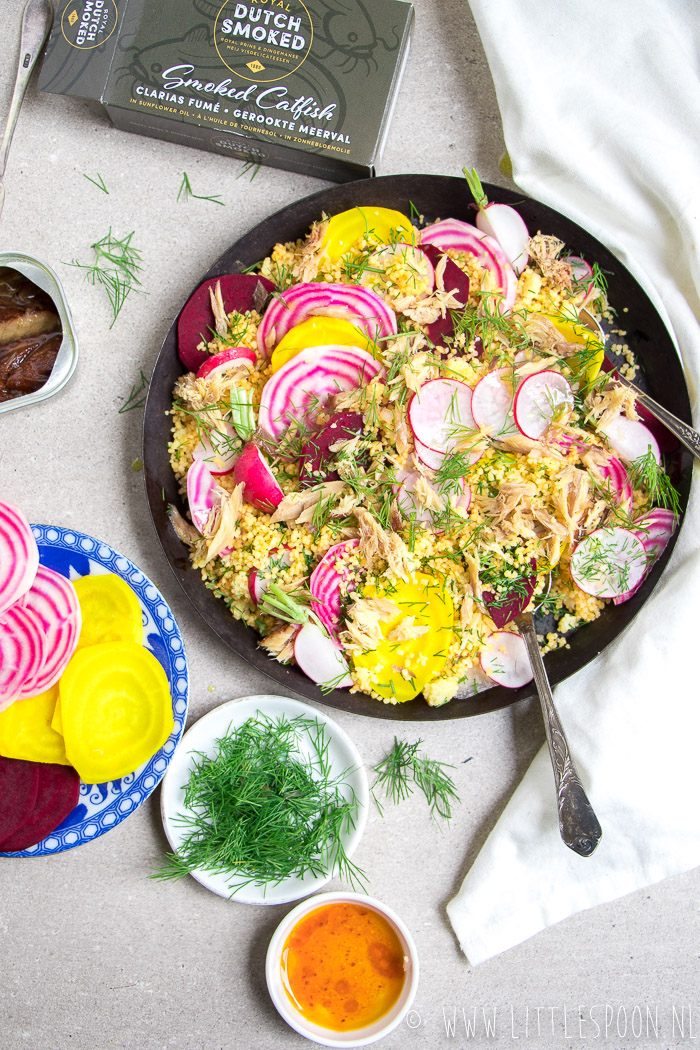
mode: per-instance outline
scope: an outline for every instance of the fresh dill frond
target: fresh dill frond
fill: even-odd
[[[132,244],[133,231],[122,239],[114,237],[111,227],[107,234],[91,246],[95,254],[95,261],[91,264],[80,263],[76,260],[65,264],[83,270],[87,281],[94,285],[99,284],[104,287],[109,299],[113,314],[112,327],[131,292],[140,290],[141,281],[138,275],[142,269],[141,262],[142,252]]]
[[[452,814],[451,808],[452,802],[459,802],[460,798],[454,783],[447,770],[455,767],[426,757],[421,751],[422,738],[412,744],[395,737],[393,746],[384,758],[373,768],[377,776],[372,788],[372,795],[379,811],[384,812],[374,789],[381,787],[388,798],[396,805],[412,795],[415,786],[421,790],[430,806],[431,816],[449,820]]]
[[[208,201],[225,207],[225,202],[220,199],[220,194],[208,195],[203,195],[195,193],[193,189],[189,178],[186,172],[183,172],[183,178],[177,196],[177,201],[183,200],[185,201],[191,198]]]
[[[103,192],[109,196],[109,191],[107,188],[103,178],[100,173],[97,173],[97,179],[93,178],[85,173],[82,175],[89,181],[99,188]]]
[[[117,413],[122,414],[137,408],[143,407],[146,400],[147,392],[149,381],[141,369],[140,371],[140,382],[137,384],[133,384],[127,397],[119,408]]]
[[[657,461],[650,447],[647,453],[635,460],[629,469],[628,474],[634,488],[643,487],[652,504],[670,510],[674,515],[679,516],[681,507],[680,502],[680,494],[673,485],[663,467]]]

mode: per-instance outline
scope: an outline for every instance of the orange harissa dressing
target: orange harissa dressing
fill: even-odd
[[[286,940],[281,959],[283,985],[290,999],[302,1015],[310,1021],[334,1031],[352,1030],[369,1025],[385,1015],[397,1001],[405,981],[404,950],[392,926],[377,912],[361,904],[349,902],[337,902],[320,907],[299,921]]]

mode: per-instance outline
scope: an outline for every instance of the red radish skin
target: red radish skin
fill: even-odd
[[[296,635],[294,646],[294,657],[301,670],[313,681],[320,685],[332,685],[336,688],[346,688],[353,684],[348,665],[341,650],[323,630],[314,623],[308,621]]]
[[[636,587],[642,580],[646,572],[647,558],[643,543],[633,531],[618,527],[597,528],[581,541],[573,550],[570,564],[571,574],[575,584],[586,593],[602,598],[612,598],[619,597]]]
[[[3,802],[0,806],[0,843],[15,833],[29,818],[34,809],[37,797],[39,784],[39,763],[23,760],[0,757],[0,798]]]
[[[18,699],[33,696],[46,691],[58,681],[77,646],[82,622],[81,609],[75,589],[70,581],[50,568],[40,565],[32,587],[20,601],[21,605],[33,613],[40,623],[44,638],[42,662],[35,676],[24,684],[18,695]]]
[[[236,462],[234,469],[234,479],[237,485],[244,483],[243,497],[246,501],[263,512],[270,513],[279,505],[284,497],[284,493],[276,479],[267,461],[255,444],[247,444],[243,450]]]
[[[25,819],[18,828],[0,842],[0,851],[5,852],[15,852],[28,849],[40,842],[60,825],[72,811],[78,803],[80,792],[80,779],[76,771],[70,766],[48,763],[37,763],[39,768],[36,800],[31,811],[25,813]]]
[[[21,510],[9,503],[0,501],[0,616],[29,590],[35,578],[39,563],[39,558],[37,544],[28,522]]]
[[[655,437],[646,425],[640,421],[634,421],[622,415],[607,425],[599,428],[600,432],[606,437],[610,445],[623,462],[630,464],[650,453],[659,465],[661,458],[659,447]]]
[[[569,383],[561,374],[552,370],[544,370],[522,380],[516,389],[513,409],[516,425],[523,435],[535,441],[544,435],[553,419],[562,409],[568,411],[574,404],[573,392]]]
[[[329,345],[302,350],[277,370],[263,387],[258,417],[261,430],[274,440],[278,440],[294,420],[308,425],[310,415],[316,411],[333,395],[365,385],[382,371],[380,363],[364,350],[351,346]]]
[[[39,672],[45,656],[45,637],[40,619],[33,612],[25,608],[18,602],[5,612],[0,620],[0,711],[19,698],[24,686],[35,679]]]
[[[212,312],[209,289],[214,289],[219,281],[226,313],[235,312],[244,313],[254,309],[261,311],[265,299],[274,289],[274,284],[268,279],[254,275],[240,274],[230,274],[208,279],[199,286],[182,309],[178,322],[178,351],[180,359],[187,370],[195,373],[210,357],[209,352],[197,350],[199,343],[210,341],[213,337],[214,318]]]
[[[382,298],[369,289],[354,285],[311,282],[294,285],[271,301],[263,317],[257,333],[258,351],[261,357],[268,358],[274,348],[289,330],[311,316],[328,316],[349,320],[364,332],[371,343],[397,334],[397,323],[395,313]]]
[[[533,676],[525,643],[521,635],[506,631],[496,631],[486,638],[484,647],[480,654],[480,662],[483,671],[491,680],[507,688],[517,689],[532,681]]]
[[[231,347],[210,356],[199,368],[196,373],[197,379],[205,378],[217,372],[223,372],[233,367],[237,361],[240,367],[252,366],[256,363],[257,357],[255,352],[245,347]]]
[[[313,599],[312,608],[333,639],[337,642],[337,632],[341,622],[343,586],[349,575],[348,564],[341,559],[359,546],[359,540],[348,540],[332,546],[321,559],[311,575],[309,583],[309,588]]]

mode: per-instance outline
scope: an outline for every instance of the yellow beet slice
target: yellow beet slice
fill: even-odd
[[[441,672],[446,661],[454,630],[454,606],[443,578],[418,572],[408,583],[398,582],[395,588],[368,585],[362,590],[365,598],[387,598],[400,610],[396,616],[381,623],[381,630],[385,640],[373,650],[360,654],[354,658],[355,666],[372,670],[372,689],[381,696],[401,703],[412,699],[421,692],[424,686]],[[405,640],[395,640],[402,623],[408,617],[413,617],[412,627],[428,627],[427,631],[419,636]]]
[[[142,642],[143,632],[141,608],[138,599],[127,583],[115,574],[85,576],[74,581],[82,612],[82,626],[77,648],[109,642],[125,641]]]
[[[599,373],[604,359],[604,346],[592,330],[575,319],[561,316],[550,316],[551,321],[567,342],[581,344],[582,350],[568,358],[568,363],[579,370],[579,380],[589,384],[593,382]]]
[[[33,697],[16,701],[0,713],[0,754],[4,757],[44,763],[70,765],[62,736],[51,727],[59,692],[57,684],[48,690]]]
[[[144,647],[133,642],[114,642],[98,644],[78,650],[69,663],[59,683],[61,713],[66,754],[85,783],[100,783],[117,779],[135,770],[152,756],[166,741],[174,726],[168,678],[158,660]]]
[[[271,359],[272,373],[276,372],[279,368],[303,349],[315,346],[340,345],[355,346],[365,350],[374,356],[378,356],[377,346],[358,328],[346,319],[321,316],[312,316],[291,328],[280,341],[274,350]]]
[[[356,207],[332,216],[329,222],[322,243],[325,253],[331,261],[335,261],[352,248],[356,243],[365,238],[373,243],[382,244],[401,242],[413,243],[415,236],[411,221],[399,211],[380,207]]]
[[[54,731],[62,736],[63,734],[61,711],[60,698],[58,694],[58,684],[56,687],[57,691],[57,695],[54,713],[51,723],[51,726]]]

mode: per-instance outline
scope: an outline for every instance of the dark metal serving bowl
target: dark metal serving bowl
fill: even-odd
[[[172,571],[188,598],[220,639],[243,658],[285,688],[335,708],[376,717],[420,721],[458,718],[489,712],[535,695],[534,682],[514,691],[497,685],[475,696],[451,701],[442,707],[430,708],[421,697],[400,705],[382,704],[362,694],[337,689],[325,694],[296,667],[279,664],[258,646],[258,633],[232,617],[225,604],[204,585],[199,572],[191,566],[186,546],[176,535],[168,517],[169,503],[185,511],[170,464],[167,445],[170,438],[172,390],[183,369],[177,353],[177,317],[166,335],[154,369],[145,410],[143,463],[148,501],[157,534]],[[429,175],[398,175],[352,182],[321,191],[283,209],[261,223],[232,245],[197,282],[227,273],[240,272],[265,258],[276,243],[293,241],[307,233],[313,221],[357,205],[390,207],[410,215],[412,205],[429,223],[441,218],[474,219],[464,179]],[[641,384],[659,402],[684,421],[691,422],[689,399],[681,364],[669,334],[652,303],[629,272],[597,239],[557,212],[536,201],[494,186],[485,186],[489,200],[516,205],[531,232],[553,233],[564,241],[571,252],[598,263],[607,276],[610,303],[619,310],[627,308],[623,322],[627,342],[642,366]],[[608,604],[599,619],[572,632],[568,647],[551,652],[545,657],[551,684],[556,685],[591,661],[627,626],[651,594],[665,566],[678,533],[634,597],[622,605]],[[678,450],[669,464],[680,492],[682,508],[686,506],[690,484],[690,454]]]

